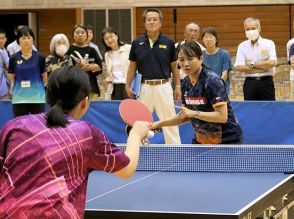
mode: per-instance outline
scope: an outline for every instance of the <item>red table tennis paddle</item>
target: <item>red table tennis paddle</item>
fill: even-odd
[[[119,106],[119,112],[122,119],[127,125],[126,128],[126,132],[128,135],[132,127],[136,121],[140,121],[153,122],[153,117],[151,113],[147,107],[144,104],[137,100],[133,99],[124,99],[126,100],[122,100]],[[154,132],[153,131],[149,131],[147,138],[143,139],[142,142],[145,146],[149,144],[149,142],[148,138],[150,138],[154,136]],[[158,132],[163,131],[160,129],[154,131]]]

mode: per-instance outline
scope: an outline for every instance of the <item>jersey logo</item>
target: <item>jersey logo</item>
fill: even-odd
[[[145,42],[140,42],[139,45],[143,45],[144,43]]]
[[[23,60],[17,60],[17,64],[22,64],[23,62]]]
[[[204,97],[185,97],[185,101],[186,105],[204,105],[206,102],[206,98]]]
[[[158,48],[167,49],[167,45],[160,44],[159,46],[160,47]]]

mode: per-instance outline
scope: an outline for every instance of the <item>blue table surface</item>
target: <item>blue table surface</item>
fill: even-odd
[[[90,174],[87,193],[86,210],[95,209],[106,210],[167,212],[174,212],[222,214],[235,214],[242,209],[269,191],[284,180],[290,175],[279,173],[219,173],[197,172],[160,172],[138,171],[135,174],[130,180],[125,180],[118,178],[114,175],[95,171]]]

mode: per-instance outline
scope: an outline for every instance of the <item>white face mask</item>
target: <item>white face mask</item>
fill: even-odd
[[[249,40],[253,41],[257,39],[259,37],[259,33],[257,28],[256,30],[251,30],[245,31],[246,36]]]
[[[68,47],[65,45],[63,44],[56,47],[56,52],[59,56],[63,57],[68,50]]]

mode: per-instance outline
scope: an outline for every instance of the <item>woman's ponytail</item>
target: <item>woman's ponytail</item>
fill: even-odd
[[[65,127],[69,122],[65,115],[75,108],[80,102],[82,100],[89,95],[91,89],[89,79],[87,75],[83,70],[77,67],[71,66],[67,66],[60,68],[51,73],[48,82],[48,86],[46,95],[46,99],[51,108],[46,115],[47,125],[49,127],[59,127],[57,126]]]
[[[62,108],[62,104],[60,102],[56,102],[50,109],[47,114],[47,126],[50,127],[54,127],[59,126],[64,127],[69,123],[65,116],[64,117],[64,112]]]

